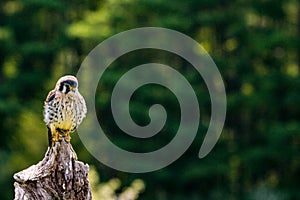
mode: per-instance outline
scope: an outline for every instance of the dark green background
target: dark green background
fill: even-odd
[[[146,152],[160,148],[172,140],[177,130],[180,117],[179,106],[175,96],[165,88],[155,85],[145,86],[136,91],[130,106],[133,119],[141,126],[149,123],[148,109],[152,104],[161,103],[167,109],[168,117],[167,124],[159,134],[150,139],[143,140],[130,137],[121,131],[114,122],[110,108],[110,98],[113,86],[121,75],[133,67],[144,63],[155,62],[166,64],[180,71],[191,83],[198,97],[201,113],[201,123],[196,139],[186,153],[174,163],[159,171],[143,174],[132,174],[119,172],[102,165],[87,152],[76,134],[73,134],[72,143],[79,159],[96,167],[103,182],[117,176],[126,187],[134,178],[140,178],[145,181],[146,189],[140,198],[148,200],[215,199],[300,199],[300,79],[299,75],[300,59],[300,16],[299,12],[300,4],[298,0],[234,0],[230,1],[216,0],[171,0],[98,0],[76,0],[71,3],[55,0],[15,0],[0,2],[0,184],[0,199],[13,199],[13,174],[41,160],[47,148],[47,136],[42,114],[44,100],[60,76],[67,74],[75,74],[88,52],[103,40],[117,33],[133,28],[147,26],[157,26],[177,30],[191,37],[203,45],[217,65],[224,79],[228,100],[225,126],[220,139],[211,153],[202,160],[196,158],[209,122],[211,106],[207,89],[201,77],[188,62],[173,54],[157,50],[140,50],[124,55],[112,64],[105,73],[98,86],[98,94],[96,98],[98,114],[106,117],[100,119],[101,124],[111,140],[122,148],[138,152]]]

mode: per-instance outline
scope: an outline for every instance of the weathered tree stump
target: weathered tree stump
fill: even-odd
[[[92,199],[91,188],[88,179],[89,166],[77,160],[77,157],[70,143],[66,142],[62,137],[54,146],[48,149],[42,161],[37,164],[15,174],[14,173],[15,184],[14,182],[15,190],[15,200],[27,199],[32,200],[65,199],[87,200]]]

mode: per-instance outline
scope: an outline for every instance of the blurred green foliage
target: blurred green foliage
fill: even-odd
[[[300,60],[300,3],[296,0],[252,0],[248,1],[238,0],[229,1],[213,0],[175,0],[171,1],[161,0],[76,0],[71,3],[55,0],[50,1],[42,0],[6,0],[0,2],[0,161],[0,199],[13,199],[13,173],[38,162],[43,157],[47,147],[47,135],[42,115],[43,103],[49,90],[53,88],[57,79],[64,74],[75,74],[84,58],[93,47],[112,35],[133,28],[147,26],[158,26],[173,29],[184,33],[198,41],[208,52],[214,60],[222,75],[226,86],[228,105],[227,117],[224,130],[218,143],[211,153],[205,159],[197,160],[197,155],[210,119],[210,104],[209,95],[201,77],[188,62],[177,56],[167,52],[152,50],[142,50],[129,53],[121,57],[111,65],[99,83],[96,101],[99,115],[106,117],[99,119],[109,138],[122,148],[138,152],[145,152],[160,148],[172,140],[176,132],[180,116],[177,100],[167,89],[159,86],[145,86],[137,90],[131,101],[132,118],[139,124],[144,125],[149,123],[148,110],[152,104],[157,103],[164,105],[168,113],[167,124],[161,132],[150,139],[143,140],[129,137],[118,128],[113,119],[110,108],[111,91],[118,78],[129,69],[140,64],[155,62],[169,65],[180,71],[191,83],[198,97],[201,113],[201,125],[195,141],[185,154],[170,166],[159,171],[143,174],[131,174],[115,171],[96,161],[86,150],[75,133],[73,134],[72,143],[80,159],[95,166],[103,181],[121,180],[126,186],[139,177],[146,183],[146,188],[140,199],[158,200],[173,199],[300,199],[300,105],[300,78],[299,74]]]

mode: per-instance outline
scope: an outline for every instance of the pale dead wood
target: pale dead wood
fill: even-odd
[[[89,165],[77,160],[77,157],[70,143],[66,142],[62,137],[54,146],[48,149],[42,161],[37,164],[15,174],[14,173],[15,184],[14,182],[15,190],[15,200],[21,200],[25,199],[36,200],[64,199],[88,200],[92,199],[91,189],[88,178]]]

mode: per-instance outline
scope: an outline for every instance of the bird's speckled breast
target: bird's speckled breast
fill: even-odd
[[[45,121],[47,125],[51,124],[55,126],[55,127],[63,130],[74,131],[81,122],[82,120],[85,116],[86,109],[84,101],[82,96],[78,93],[69,93],[66,95],[57,95],[52,101],[48,102],[45,106]]]

